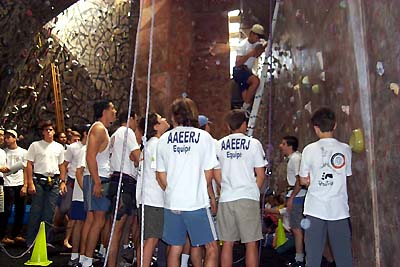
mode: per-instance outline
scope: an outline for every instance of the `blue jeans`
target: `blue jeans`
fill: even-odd
[[[32,201],[31,205],[29,218],[29,222],[26,241],[28,245],[32,244],[34,241],[38,232],[41,222],[44,221],[50,224],[54,223],[53,222],[54,212],[56,205],[59,192],[59,187],[56,183],[51,187],[47,185],[42,185],[35,180],[34,183],[36,190],[36,194],[32,196]],[[45,228],[46,232],[46,240],[48,240],[50,230],[50,226],[46,224]]]

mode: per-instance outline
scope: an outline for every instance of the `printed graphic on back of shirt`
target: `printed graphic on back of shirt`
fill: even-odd
[[[326,187],[327,186],[333,186],[334,182],[335,174],[339,175],[341,173],[338,171],[344,167],[346,162],[345,157],[342,153],[331,151],[333,150],[328,150],[321,146],[322,164],[320,168],[322,170],[322,174],[318,182],[318,185]]]

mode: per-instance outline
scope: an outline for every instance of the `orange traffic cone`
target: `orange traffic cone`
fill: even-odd
[[[41,222],[39,231],[37,236],[35,242],[32,255],[30,260],[25,263],[25,265],[43,266],[47,266],[51,264],[53,262],[48,260],[47,255],[46,239],[45,228],[45,223]]]
[[[282,219],[279,219],[278,222],[278,224],[276,232],[276,247],[274,248],[277,248],[286,243],[287,241],[286,234],[284,228],[283,229]]]

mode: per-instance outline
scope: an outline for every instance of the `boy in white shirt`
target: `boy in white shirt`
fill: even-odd
[[[346,144],[340,142],[333,137],[333,132],[336,127],[336,121],[334,112],[328,108],[320,108],[312,116],[311,121],[316,134],[320,139],[316,142],[310,144],[305,147],[302,154],[302,159],[299,173],[302,184],[308,186],[308,191],[305,199],[304,210],[309,226],[305,230],[305,242],[307,266],[314,267],[320,266],[322,255],[325,245],[327,234],[328,236],[337,266],[352,267],[351,238],[347,189],[347,177],[352,176],[351,165],[351,148]]]
[[[198,112],[195,103],[188,98],[179,98],[174,101],[171,108],[172,120],[174,129],[162,135],[158,143],[156,160],[157,178],[160,185],[165,191],[164,212],[164,227],[163,240],[171,246],[168,255],[168,266],[175,267],[180,266],[180,258],[186,239],[187,231],[191,240],[192,246],[200,246],[205,245],[206,251],[205,266],[214,267],[218,265],[218,251],[216,231],[209,208],[209,197],[207,188],[211,183],[213,168],[218,165],[212,138],[206,131],[196,128],[198,124]]]
[[[232,254],[234,242],[239,240],[246,245],[246,266],[258,266],[258,252],[257,241],[262,239],[262,234],[260,218],[260,206],[259,202],[260,196],[260,190],[265,178],[265,167],[267,163],[261,143],[257,140],[251,137],[245,135],[247,128],[247,120],[245,111],[236,109],[229,112],[226,118],[231,134],[218,141],[217,156],[220,163],[221,170],[214,170],[217,182],[221,185],[221,193],[219,201],[217,219],[217,227],[219,236],[223,243],[221,258],[221,266],[232,266]]]

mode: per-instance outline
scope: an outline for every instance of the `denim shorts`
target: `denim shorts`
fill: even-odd
[[[110,203],[111,205],[109,198],[107,198],[107,195],[108,189],[104,187],[108,187],[109,183],[102,183],[103,190],[102,191],[102,196],[98,198],[94,196],[93,195],[93,186],[94,184],[92,179],[90,175],[85,175],[84,178],[83,186],[84,200],[84,207],[86,211],[103,211],[108,212],[110,209]],[[104,177],[100,177],[101,181],[104,182],[108,181],[108,178]]]
[[[164,209],[164,225],[163,240],[170,245],[180,246],[185,244],[187,232],[189,235],[192,246],[201,246],[211,242],[217,240],[216,228],[215,228],[210,210],[207,208],[203,208],[195,211],[173,211],[168,209]]]

